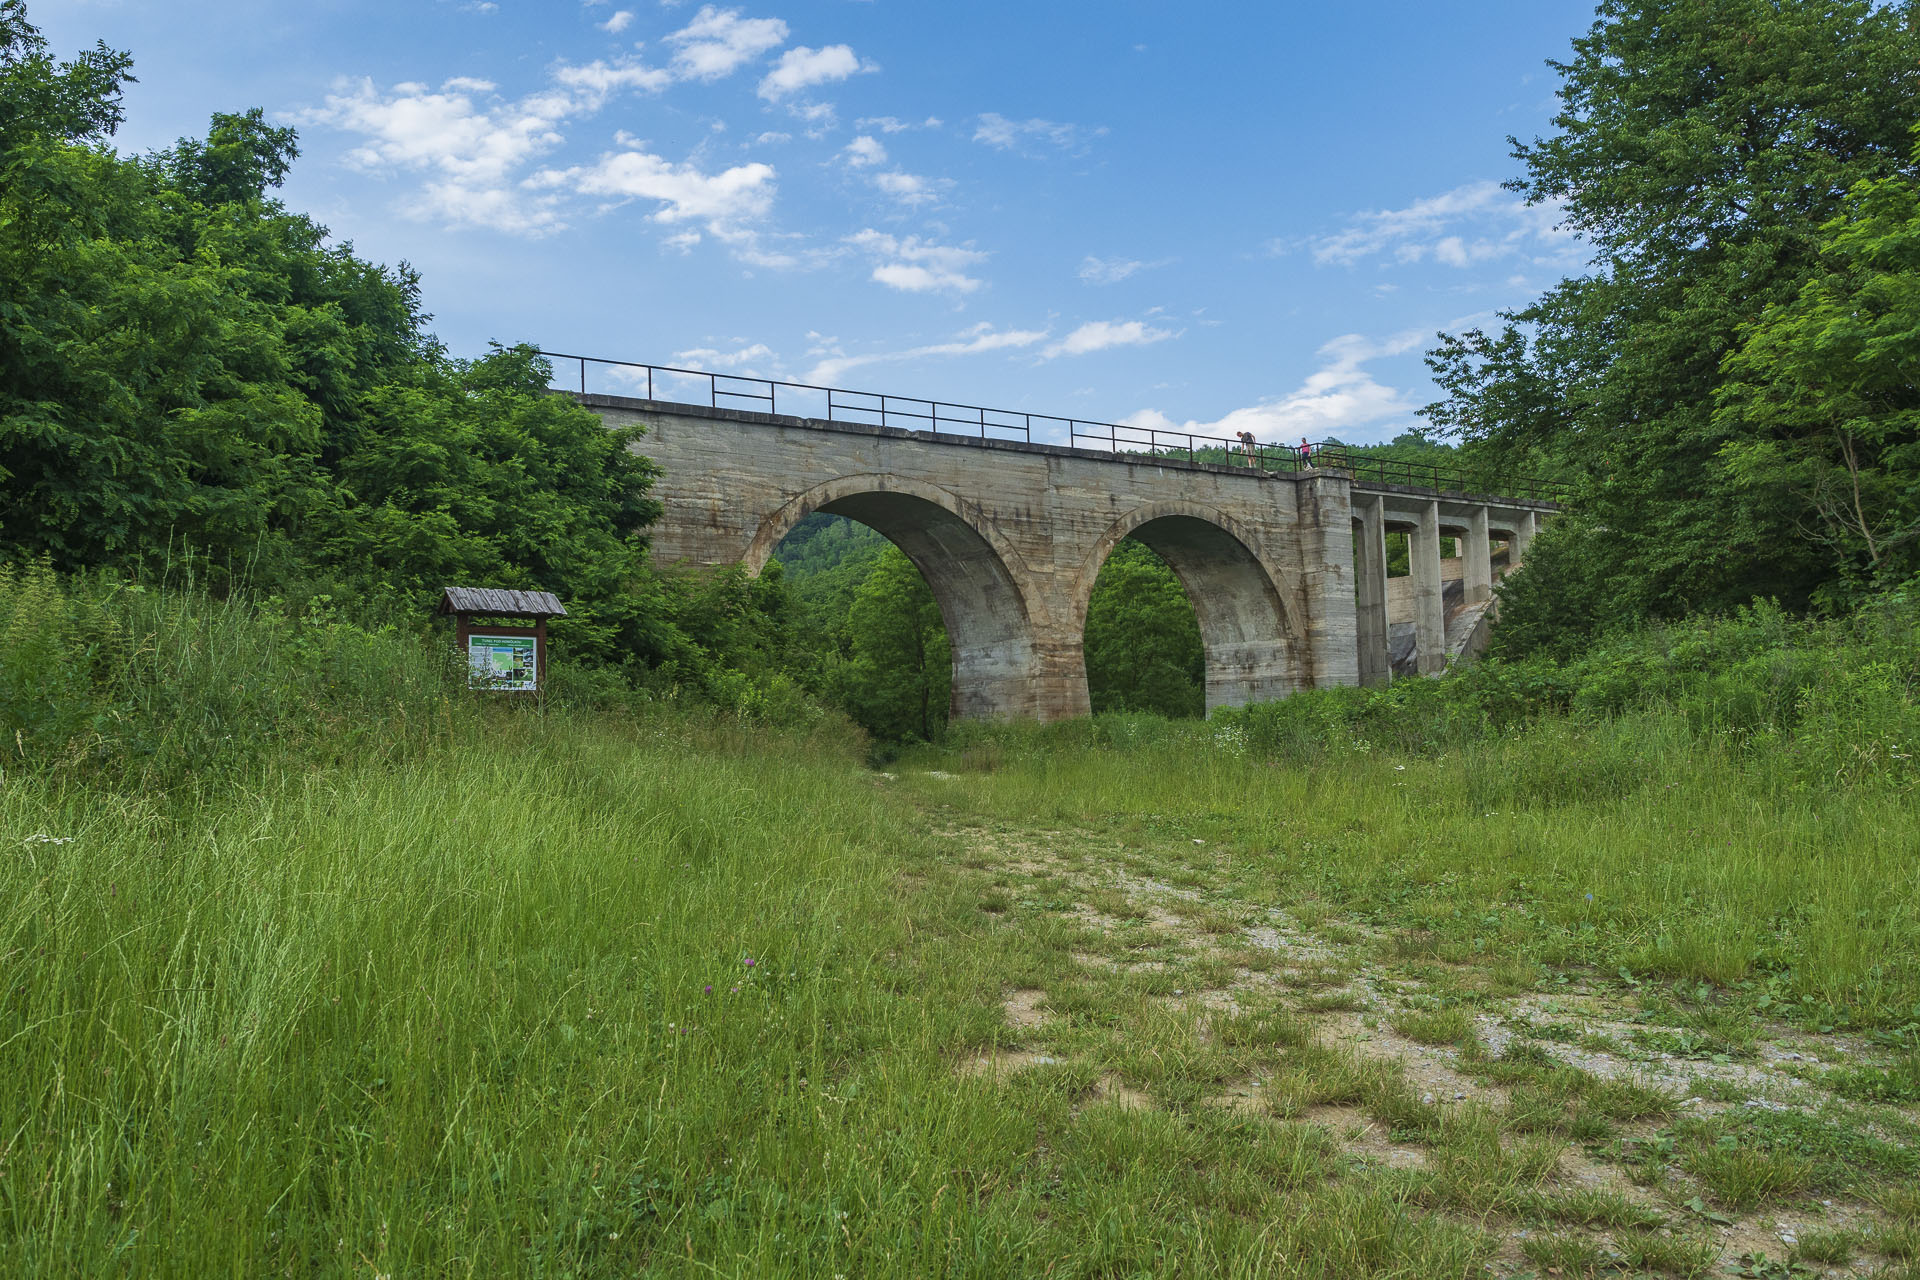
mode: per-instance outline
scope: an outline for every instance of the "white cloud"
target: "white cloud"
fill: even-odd
[[[697,348],[673,353],[675,360],[683,367],[703,371],[730,370],[759,361],[772,360],[774,354],[766,344],[754,344],[728,353],[714,348]]]
[[[951,186],[951,181],[944,179],[931,179],[896,170],[873,175],[874,185],[885,194],[905,205],[916,206],[933,202],[939,198],[939,192]]]
[[[808,137],[817,139],[823,137],[826,130],[831,128],[837,120],[835,107],[830,103],[803,103],[789,105],[788,109],[790,114],[812,126],[807,132]]]
[[[1295,390],[1283,396],[1235,410],[1210,423],[1191,420],[1178,424],[1156,409],[1144,409],[1121,420],[1123,424],[1228,438],[1246,430],[1263,442],[1289,443],[1301,438],[1317,441],[1332,438],[1348,439],[1383,420],[1410,415],[1418,409],[1401,390],[1379,384],[1364,367],[1370,361],[1407,352],[1419,346],[1427,334],[1418,330],[1400,334],[1382,344],[1352,333],[1334,339],[1318,350],[1324,363]]]
[[[557,128],[570,113],[572,102],[563,95],[539,95],[515,104],[478,106],[471,95],[491,91],[489,82],[460,78],[446,82],[438,92],[413,83],[398,85],[391,94],[380,94],[369,79],[338,83],[322,107],[297,114],[300,123],[329,125],[362,135],[365,141],[347,153],[348,162],[359,168],[434,168],[454,178],[496,182],[516,165],[563,140]]]
[[[885,147],[870,135],[859,135],[844,150],[847,164],[851,167],[859,168],[875,166],[885,163],[888,157]]]
[[[640,149],[629,149],[603,154],[593,165],[541,171],[527,180],[530,188],[561,188],[583,195],[659,202],[650,219],[663,224],[694,221],[722,240],[748,241],[747,224],[762,219],[769,213],[775,191],[775,169],[763,163],[739,165],[714,174],[705,173],[691,163],[677,165]]]
[[[1466,184],[1437,196],[1421,199],[1401,209],[1368,211],[1355,215],[1344,229],[1306,242],[1317,264],[1352,266],[1372,257],[1404,264],[1429,260],[1458,269],[1513,256],[1539,265],[1571,267],[1578,264],[1581,254],[1578,237],[1558,226],[1562,215],[1558,204],[1530,206],[1491,181]]]
[[[766,131],[757,135],[752,141],[757,145],[772,145],[784,143],[791,141],[793,135],[780,131]]]
[[[1090,284],[1112,284],[1123,280],[1139,271],[1145,265],[1142,261],[1116,258],[1102,259],[1089,255],[1083,261],[1077,273],[1080,280]]]
[[[1003,149],[1015,149],[1029,141],[1044,142],[1063,149],[1079,145],[1085,137],[1104,136],[1108,132],[1104,126],[1088,131],[1077,125],[1034,118],[1017,122],[994,112],[978,115],[972,140]]]
[[[870,173],[870,180],[876,189],[901,204],[912,207],[933,203],[939,199],[940,193],[952,186],[951,180],[929,178],[894,169]],[[884,145],[870,135],[863,134],[858,136],[842,150],[842,155],[849,170],[871,170],[888,161],[888,154]]]
[[[738,9],[720,9],[710,5],[702,7],[688,25],[665,38],[677,47],[672,62],[674,73],[684,79],[715,80],[728,76],[745,63],[785,42],[788,34],[787,23],[777,18],[744,19]]]
[[[666,89],[672,79],[667,72],[646,66],[633,59],[623,59],[610,64],[599,60],[583,65],[560,64],[552,71],[555,81],[565,87],[576,90],[579,96],[578,107],[583,111],[597,110],[616,90],[627,89],[656,92]]]
[[[655,201],[648,220],[674,228],[664,247],[686,253],[708,235],[728,246],[736,258],[753,266],[798,266],[798,257],[766,247],[767,236],[757,225],[769,215],[776,190],[775,169],[761,162],[708,172],[695,163],[676,164],[647,151],[639,140],[623,132],[614,135],[618,148],[585,165],[549,166],[523,178],[529,166],[564,143],[567,122],[597,112],[619,91],[657,91],[672,81],[669,73],[629,60],[557,65],[550,69],[551,87],[511,100],[499,99],[491,82],[468,77],[450,79],[437,88],[406,82],[380,93],[369,80],[341,81],[320,107],[293,115],[302,124],[331,126],[361,136],[345,157],[350,165],[376,172],[416,171],[426,175],[419,190],[401,204],[403,212],[422,220],[537,235],[563,228],[565,209],[585,198],[616,204],[631,200]]]
[[[877,116],[858,119],[855,123],[858,129],[873,129],[888,134],[893,134],[919,128],[932,129],[941,127],[943,121],[937,117],[928,116],[919,126],[892,116]]]
[[[404,206],[406,213],[422,219],[526,233],[557,229],[561,222],[550,201],[526,199],[510,182],[517,169],[564,142],[562,128],[570,119],[598,111],[612,94],[623,89],[650,91],[663,87],[665,74],[632,61],[583,65],[559,64],[550,72],[555,86],[511,101],[498,99],[492,82],[469,77],[452,77],[437,89],[407,81],[381,93],[369,79],[338,81],[321,106],[292,114],[298,124],[330,126],[361,138],[345,155],[348,164],[372,172],[417,171],[430,175],[418,197]]]
[[[1145,270],[1153,270],[1170,264],[1174,260],[1169,258],[1149,262],[1116,257],[1104,259],[1089,255],[1083,259],[1076,276],[1083,282],[1092,285],[1105,285],[1117,283]]]
[[[979,288],[982,282],[966,274],[967,270],[985,261],[988,255],[984,252],[962,247],[937,245],[914,236],[900,238],[868,228],[846,239],[848,243],[877,259],[871,277],[875,282],[906,292],[949,291],[968,294]]]
[[[1099,321],[1082,324],[1061,340],[1050,345],[1040,353],[1044,359],[1087,354],[1115,347],[1148,345],[1178,336],[1176,331],[1151,327],[1141,321]]]
[[[815,49],[803,46],[788,49],[759,85],[758,95],[769,101],[777,101],[793,93],[817,85],[844,80],[857,73],[877,71],[877,65],[856,56],[849,46],[842,44]]]
[[[851,370],[877,364],[897,363],[926,358],[964,356],[1000,350],[1029,348],[1045,340],[1049,333],[1044,330],[995,330],[990,324],[982,323],[961,332],[952,341],[897,351],[848,355],[835,354],[818,362],[808,374],[805,381],[817,384],[832,384]]]
[[[566,224],[553,198],[531,198],[519,192],[496,186],[479,186],[453,181],[428,181],[416,196],[401,203],[401,212],[411,218],[456,228],[473,227],[537,237],[563,229]]]
[[[635,15],[630,10],[621,10],[615,12],[606,22],[598,24],[599,28],[611,34],[617,34],[624,31],[632,24]]]

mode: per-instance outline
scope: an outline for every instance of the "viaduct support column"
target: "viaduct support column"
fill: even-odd
[[[1410,536],[1410,556],[1413,586],[1417,664],[1418,674],[1431,676],[1443,673],[1446,667],[1445,623],[1438,502],[1430,500],[1422,505],[1417,527]]]
[[[1363,686],[1380,687],[1389,684],[1391,676],[1387,606],[1384,499],[1378,496],[1356,498],[1357,577],[1356,632],[1360,682]]]
[[[1483,506],[1472,510],[1468,535],[1464,545],[1465,601],[1468,605],[1489,602],[1492,598],[1492,574],[1490,538],[1488,513]]]
[[[1302,561],[1300,573],[1306,671],[1295,672],[1296,687],[1350,686],[1358,684],[1351,483],[1345,476],[1320,472],[1301,487],[1302,529]]]
[[[1035,717],[1044,723],[1069,718],[1084,717],[1091,714],[1089,687],[1084,664],[1083,633],[1051,622],[1045,626],[1036,628],[1031,678]]]
[[[1517,520],[1514,535],[1509,545],[1509,572],[1519,567],[1536,532],[1537,522],[1535,513],[1530,510],[1522,513]]]

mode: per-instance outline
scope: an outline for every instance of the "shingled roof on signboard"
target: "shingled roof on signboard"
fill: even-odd
[[[495,616],[518,616],[539,618],[567,616],[565,608],[552,593],[491,588],[447,587],[439,609],[440,614],[468,613]]]

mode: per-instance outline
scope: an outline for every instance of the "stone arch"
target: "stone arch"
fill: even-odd
[[[1275,699],[1309,684],[1303,661],[1305,650],[1286,575],[1257,550],[1258,540],[1225,513],[1199,504],[1173,501],[1144,505],[1117,520],[1098,541],[1081,574],[1075,607],[1082,631],[1093,584],[1115,545],[1131,535],[1156,552],[1176,573],[1193,604],[1206,654],[1206,710]]]
[[[778,544],[803,517],[816,512],[843,516],[875,529],[901,550],[922,574],[940,610],[950,640],[953,672],[950,712],[951,719],[1030,718],[1042,714],[1036,682],[1034,629],[1022,584],[1031,580],[1018,554],[991,523],[943,488],[884,474],[840,476],[796,496],[761,522],[743,561],[750,572],[759,573]]]

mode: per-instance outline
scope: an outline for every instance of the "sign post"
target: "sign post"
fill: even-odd
[[[438,612],[456,616],[458,646],[466,663],[469,688],[497,693],[544,693],[547,674],[546,619],[566,615],[566,610],[551,593],[484,588],[447,587]]]

